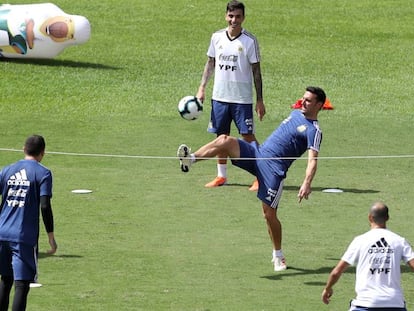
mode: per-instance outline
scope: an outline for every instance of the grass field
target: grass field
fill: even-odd
[[[347,310],[348,301],[354,297],[354,269],[350,269],[335,287],[335,294],[330,305],[322,305],[320,295],[328,275],[354,236],[368,230],[367,211],[373,200],[383,199],[391,208],[390,228],[414,242],[412,223],[414,148],[412,136],[414,131],[413,82],[414,76],[413,31],[414,7],[401,0],[330,1],[326,0],[246,0],[246,28],[257,36],[261,47],[266,118],[257,124],[257,137],[261,141],[289,114],[291,105],[302,95],[307,85],[318,85],[325,89],[335,109],[320,113],[320,124],[324,134],[321,157],[310,200],[298,205],[296,195],[304,175],[305,161],[297,160],[289,172],[279,212],[284,228],[284,250],[290,269],[274,274],[271,263],[271,246],[257,197],[247,189],[253,178],[242,171],[229,167],[230,186],[206,190],[203,185],[216,175],[215,160],[197,164],[188,175],[181,173],[175,155],[178,145],[184,142],[195,148],[214,138],[206,132],[210,108],[208,103],[200,120],[189,122],[181,119],[175,109],[180,97],[196,93],[206,59],[206,53],[211,33],[224,26],[225,1],[177,0],[166,1],[61,0],[53,2],[66,12],[86,16],[92,24],[92,38],[87,44],[69,48],[53,60],[0,60],[1,114],[0,166],[19,160],[23,154],[3,149],[21,149],[27,135],[38,133],[45,136],[49,153],[42,162],[53,171],[55,228],[59,248],[56,256],[46,257],[47,241],[43,230],[40,237],[39,280],[44,287],[31,289],[27,310],[57,311],[112,310]],[[408,310],[414,310],[414,275],[404,267],[403,282]],[[92,188],[93,194],[73,195],[71,189]],[[341,194],[321,193],[322,188],[344,188]],[[211,95],[212,82],[206,94]]]

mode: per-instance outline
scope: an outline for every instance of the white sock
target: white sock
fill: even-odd
[[[283,257],[283,253],[281,249],[279,250],[273,250],[273,258],[276,257]]]
[[[227,164],[217,164],[217,168],[218,174],[219,177],[223,177],[226,178],[227,176]]]
[[[196,162],[196,158],[193,152],[191,155],[190,153],[190,159],[191,163],[192,163]]]

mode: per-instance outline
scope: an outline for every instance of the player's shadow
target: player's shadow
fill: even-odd
[[[261,278],[270,280],[274,281],[281,280],[287,277],[292,277],[306,275],[324,275],[324,279],[320,281],[316,281],[304,282],[305,285],[314,286],[324,286],[328,277],[334,266],[326,267],[321,267],[317,269],[307,269],[299,268],[288,266],[288,269],[282,272],[276,272],[275,274],[259,277]],[[412,273],[412,270],[406,265],[401,265],[401,273]],[[355,266],[350,266],[344,273],[356,274],[356,270]],[[334,261],[340,261],[338,259]]]
[[[312,187],[312,191],[321,191],[325,189],[328,189],[335,188],[343,190],[343,192],[348,193],[363,194],[374,193],[378,193],[381,191],[370,189],[362,189],[350,188],[336,187],[329,186],[325,187]],[[291,186],[291,190],[299,190],[299,187],[295,187]],[[286,186],[288,187],[284,187],[284,189],[285,189],[290,186]]]
[[[1,58],[0,56],[0,61],[4,62],[24,64],[28,64],[40,66],[57,67],[61,67],[84,68],[94,69],[115,70],[119,70],[122,68],[107,65],[94,63],[84,62],[73,61],[69,60],[49,59],[33,59],[15,58],[17,59],[9,58]]]
[[[322,187],[318,186],[320,187],[312,187],[312,191],[315,192],[320,192],[325,189],[336,188],[340,189],[345,193],[366,194],[378,193],[381,191],[370,189],[363,189],[349,188],[326,186],[328,187]],[[247,187],[247,188],[251,186],[251,184],[235,183],[228,183],[224,186],[237,187]],[[284,191],[291,191],[295,192],[299,191],[299,186],[290,186],[286,185],[283,187]]]
[[[321,267],[317,269],[309,269],[297,268],[292,266],[288,266],[288,269],[282,272],[278,272],[274,274],[270,275],[262,276],[261,278],[270,280],[274,281],[281,280],[287,277],[292,277],[306,275],[325,275],[326,279],[334,267],[335,266],[325,267]],[[320,286],[325,284],[325,282],[320,281],[314,281],[310,282],[304,282],[308,285]],[[355,267],[349,267],[344,273],[351,273],[355,274]]]
[[[235,183],[227,183],[223,186],[226,187],[247,187],[247,188],[251,186],[251,184]]]
[[[54,254],[52,255],[45,252],[40,252],[38,253],[38,257],[39,259],[48,258],[58,258],[62,259],[69,258],[83,258],[83,256],[70,254]]]

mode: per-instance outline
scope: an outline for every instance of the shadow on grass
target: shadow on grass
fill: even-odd
[[[354,193],[360,194],[363,193],[378,193],[381,191],[370,189],[359,189],[351,188],[333,187],[312,187],[312,191],[321,191],[325,189],[333,188],[337,188],[343,190],[343,192]],[[299,190],[299,187],[296,187],[290,186],[291,190]],[[285,189],[287,188],[286,186]]]
[[[245,187],[249,188],[251,186],[251,182],[250,184],[234,183],[227,183],[223,186],[226,187]]]
[[[317,269],[307,269],[297,268],[289,265],[287,270],[282,272],[274,272],[276,273],[271,275],[265,276],[260,277],[263,278],[271,280],[280,280],[286,277],[292,277],[306,275],[326,275],[326,278],[335,266],[326,267],[322,267]],[[305,284],[310,285],[315,285],[319,286],[322,282],[313,281],[311,282],[305,282]],[[347,273],[355,273],[355,267],[350,267],[344,272]],[[323,285],[325,284],[324,282]]]
[[[79,62],[67,60],[43,59],[23,59],[1,58],[0,56],[0,61],[4,62],[24,64],[28,64],[41,66],[58,67],[86,68],[97,69],[114,70],[118,70],[122,68],[100,64],[84,62]]]
[[[326,275],[326,280],[334,267],[335,266],[327,267],[322,267],[314,270],[310,269],[305,269],[289,266],[287,270],[282,272],[275,272],[275,274],[259,277],[261,278],[275,281],[276,280],[280,280],[286,277],[292,277],[306,275]],[[327,282],[317,281],[311,281],[309,282],[304,282],[304,284],[312,286],[324,286]],[[412,270],[406,265],[401,265],[401,273],[412,273]],[[351,266],[344,272],[347,273],[355,274],[356,270],[355,266]]]
[[[39,259],[53,257],[64,259],[67,258],[82,258],[84,257],[79,255],[63,254],[55,254],[51,255],[46,253],[47,252],[39,252],[38,257]]]
[[[362,193],[366,194],[367,193],[378,193],[381,191],[370,189],[360,189],[350,188],[334,187],[330,186],[332,187],[312,187],[312,191],[315,192],[319,192],[325,189],[333,188],[337,188],[343,190],[343,192],[360,194]],[[251,186],[251,184],[233,183],[229,183],[224,186],[235,187],[247,187],[247,188]],[[284,186],[284,191],[299,191],[299,186]]]

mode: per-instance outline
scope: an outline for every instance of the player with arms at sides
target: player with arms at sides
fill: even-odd
[[[227,23],[227,28],[215,32],[212,36],[207,53],[208,59],[203,72],[201,82],[196,96],[203,102],[205,98],[205,90],[208,82],[214,73],[214,79],[213,92],[211,101],[212,105],[210,122],[207,130],[219,136],[223,134],[229,135],[233,120],[240,134],[248,142],[256,141],[253,113],[253,81],[255,86],[256,96],[256,103],[255,110],[260,121],[266,113],[262,92],[262,81],[259,46],[256,37],[241,27],[245,17],[245,7],[243,3],[238,1],[230,1],[227,5],[225,19]],[[209,187],[217,187],[227,183],[227,162],[226,155],[218,153],[217,177],[204,186]],[[258,184],[256,180],[249,190],[257,191]]]
[[[318,87],[307,87],[303,97],[303,104],[301,110],[294,110],[266,140],[260,146],[256,141],[250,142],[225,135],[221,135],[211,142],[199,148],[196,152],[192,153],[189,147],[183,144],[179,146],[177,153],[182,171],[187,172],[193,163],[222,154],[231,158],[233,164],[249,172],[258,178],[259,186],[257,197],[261,200],[264,217],[267,223],[268,230],[273,246],[272,260],[275,271],[281,271],[287,268],[286,262],[282,250],[282,227],[277,215],[277,210],[282,193],[284,180],[287,175],[287,171],[294,161],[308,150],[308,160],[304,179],[298,194],[299,202],[308,198],[311,192],[311,183],[317,171],[317,162],[322,136],[317,119],[319,113],[325,101],[326,97],[324,90]]]
[[[50,201],[52,196],[52,175],[49,169],[40,164],[45,154],[45,141],[43,137],[38,135],[34,135],[27,138],[24,147],[25,158],[0,170],[0,190],[2,197],[0,215],[0,273],[1,277],[0,288],[0,311],[8,311],[10,293],[14,281],[15,289],[12,311],[18,311],[25,310],[31,282],[35,282],[37,278],[37,252],[39,232],[39,209],[41,210],[42,218],[48,235],[49,243],[51,247],[47,254],[55,254],[57,247],[54,235],[54,220]]]
[[[357,295],[351,302],[350,311],[373,311],[377,310],[390,311],[406,311],[405,303],[402,289],[401,288],[401,270],[400,265],[401,261],[406,262],[411,269],[414,270],[414,253],[412,248],[408,242],[402,237],[387,229],[386,223],[389,219],[389,208],[382,202],[375,202],[369,210],[368,218],[371,229],[367,232],[354,238],[346,251],[336,266],[331,272],[325,287],[322,293],[322,301],[328,305],[333,294],[333,287],[350,265],[356,265],[356,276],[355,291]]]

